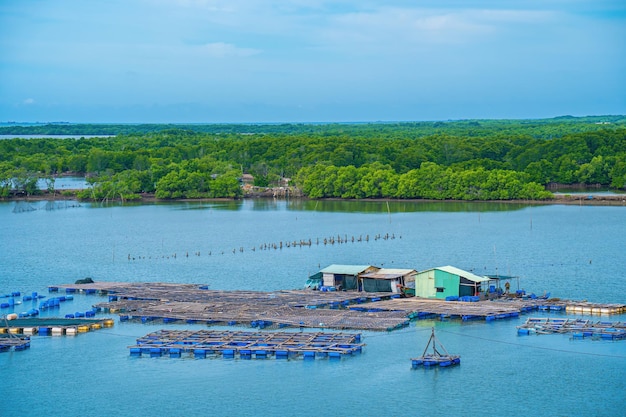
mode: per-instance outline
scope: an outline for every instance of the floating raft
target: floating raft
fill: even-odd
[[[572,333],[574,338],[579,338],[592,337],[610,340],[619,340],[626,339],[626,322],[618,322],[596,321],[578,319],[533,318],[528,318],[524,324],[517,327],[519,335],[538,334],[558,334]]]
[[[64,318],[20,318],[22,319],[9,320],[5,321],[4,327],[0,327],[0,335],[5,334],[20,335],[18,334],[28,335],[55,336],[67,335],[68,336],[74,336],[78,334],[100,329],[104,327],[112,327],[114,324],[114,320],[109,318],[101,319],[86,319]]]
[[[198,331],[170,330],[159,330],[136,340],[137,344],[129,347],[131,356],[140,356],[146,354],[152,357],[159,357],[165,355],[172,357],[180,357],[184,353],[190,354],[197,358],[205,358],[209,355],[220,355],[225,358],[232,358],[236,356],[242,359],[264,359],[272,356],[278,359],[286,359],[300,357],[307,359],[313,359],[317,357],[332,358],[337,359],[355,354],[360,353],[364,344],[360,342],[361,338],[360,334],[333,333],[279,332],[219,331],[202,330]]]
[[[16,351],[19,351],[27,349],[30,347],[30,337],[20,337],[14,336],[10,334],[0,334],[0,352],[6,352],[12,349]]]
[[[422,356],[411,359],[412,363],[412,368],[416,369],[421,366],[429,368],[435,366],[446,367],[458,365],[460,364],[460,355],[450,355],[443,346],[436,338],[434,329],[433,327],[431,335]],[[428,354],[428,350],[432,345],[432,352]]]

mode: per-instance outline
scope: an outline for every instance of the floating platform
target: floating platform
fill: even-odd
[[[78,293],[108,295],[109,301],[94,305],[98,310],[120,314],[120,320],[140,320],[145,323],[160,320],[167,323],[179,321],[197,323],[246,326],[264,328],[280,328],[284,327],[350,329],[360,330],[389,331],[403,328],[410,324],[410,320],[428,318],[471,320],[478,319],[489,321],[511,318],[536,310],[546,310],[564,313],[568,312],[567,306],[582,303],[557,299],[537,298],[512,298],[471,302],[430,299],[416,297],[402,298],[397,294],[344,291],[327,292],[303,290],[264,292],[254,291],[229,291],[209,290],[206,285],[150,282],[142,283],[97,282],[86,284],[68,284],[49,287],[50,292]],[[613,305],[584,303],[608,314],[626,311],[626,306],[618,304]]]
[[[129,347],[131,356],[149,355],[151,357],[158,357],[162,356],[179,357],[183,354],[191,355],[196,358],[205,358],[209,355],[245,359],[264,359],[271,357],[278,359],[302,358],[307,359],[323,358],[338,359],[360,353],[364,345],[359,334],[335,333],[277,332],[223,331],[213,331],[205,330],[195,331],[173,330],[161,330],[137,339],[137,344]]]
[[[539,318],[528,318],[524,324],[517,327],[519,335],[540,334],[562,334],[571,333],[574,338],[585,338],[589,337],[610,340],[621,340],[626,339],[626,322],[595,321],[580,319]]]
[[[460,364],[460,355],[450,355],[443,346],[436,338],[434,329],[433,327],[431,335],[422,356],[411,359],[412,368],[416,369],[421,366],[427,368],[439,366],[440,367],[446,367],[458,365]],[[427,352],[432,346],[432,352]]]

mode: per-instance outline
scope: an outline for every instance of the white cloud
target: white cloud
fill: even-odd
[[[215,42],[202,45],[201,49],[209,56],[217,58],[232,57],[246,57],[256,55],[261,53],[261,50],[250,48],[244,48],[238,47],[232,44],[220,42]]]
[[[22,103],[25,105],[30,105],[35,104],[35,100],[32,98],[27,98],[22,101]]]
[[[543,11],[513,10],[476,10],[472,9],[448,10],[421,8],[381,8],[365,12],[338,14],[331,18],[322,36],[332,45],[337,45],[357,43],[374,47],[379,46],[388,47],[406,45],[420,45],[465,44],[491,35],[506,28],[507,25],[520,24],[528,25],[543,24],[551,18],[552,13]]]

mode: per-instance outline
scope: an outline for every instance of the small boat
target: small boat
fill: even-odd
[[[415,369],[421,366],[430,368],[435,366],[444,367],[454,366],[460,364],[460,355],[450,355],[442,344],[436,339],[434,328],[432,328],[432,332],[422,356],[411,359],[412,363],[412,368]],[[432,344],[432,352],[428,352]]]

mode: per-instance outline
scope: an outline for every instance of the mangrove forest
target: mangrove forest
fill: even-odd
[[[428,122],[300,124],[240,124],[114,125],[69,124],[13,125],[0,127],[0,134],[7,138],[0,140],[0,198],[53,191],[55,178],[62,175],[85,176],[90,186],[78,192],[77,198],[137,200],[146,193],[161,199],[200,198],[239,198],[245,195],[244,178],[250,179],[252,187],[291,187],[310,198],[368,199],[373,198],[459,200],[541,200],[551,198],[548,184],[601,186],[623,191],[626,184],[626,116],[599,116],[578,118],[568,116],[542,120],[469,120]],[[22,138],[11,135],[43,135],[48,137]]]

